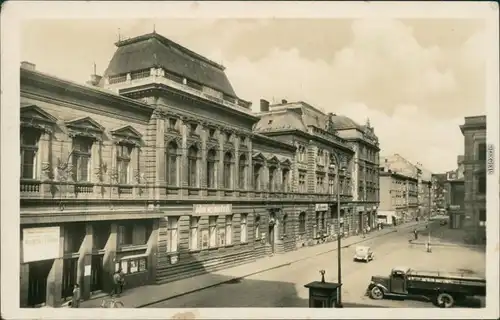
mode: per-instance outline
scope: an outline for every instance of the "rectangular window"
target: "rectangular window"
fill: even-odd
[[[275,168],[269,168],[269,191],[275,191],[274,185],[275,181]]]
[[[315,223],[313,230],[313,238],[317,238],[319,234],[318,235],[318,231],[320,226],[320,213],[318,212],[316,212]]]
[[[255,216],[254,228],[254,232],[255,240],[259,240],[261,238],[260,235],[260,216],[256,215],[258,216]]]
[[[247,214],[242,214],[240,224],[241,224],[240,233],[240,242],[242,243],[246,243],[247,241]]]
[[[258,190],[262,189],[260,187],[260,176],[261,166],[260,164],[256,164],[255,166],[254,164],[254,177],[253,182],[254,190],[258,191]]]
[[[170,216],[172,217],[167,217],[167,234],[168,238],[167,247],[167,252],[177,252],[178,250],[178,225],[179,217],[174,217]]]
[[[40,133],[34,130],[24,130],[21,134],[20,157],[21,155],[21,178],[26,179],[37,179],[37,174],[36,170],[37,162],[38,144],[40,137]]]
[[[152,225],[139,222],[127,221],[118,226],[118,244],[121,246],[138,245],[142,245],[147,244],[152,231]]]
[[[486,143],[479,143],[477,151],[478,152],[477,157],[477,159],[482,161],[486,161],[486,153],[487,155],[486,147]]]
[[[215,188],[215,165],[215,161],[209,160],[208,159],[207,166],[207,187],[210,188]]]
[[[210,216],[209,219],[209,247],[212,248],[216,247],[217,245],[217,216]]]
[[[481,194],[485,194],[486,192],[486,183],[487,185],[486,175],[484,174],[482,174],[478,176],[478,193]]]
[[[305,233],[306,227],[306,216],[305,212],[303,212],[299,214],[299,233]]]
[[[118,241],[120,246],[132,245],[133,243],[133,226],[129,225],[120,225],[118,228]]]
[[[283,169],[282,172],[282,191],[285,192],[289,192],[289,175],[290,171],[287,169]]]
[[[190,250],[197,250],[199,241],[198,236],[199,221],[199,217],[190,217],[190,241],[189,246]]]
[[[486,210],[480,210],[479,213],[479,221],[482,222],[486,222],[487,218],[486,214]]]
[[[73,140],[72,161],[73,171],[73,180],[76,182],[89,182],[90,180],[91,149],[93,144],[93,140],[89,138],[83,137],[75,137]]]
[[[232,215],[227,215],[225,221],[225,227],[226,245],[231,245],[232,243]]]
[[[119,184],[130,184],[130,167],[132,148],[131,146],[120,144],[116,146],[117,150],[116,155],[117,168],[119,177]]]

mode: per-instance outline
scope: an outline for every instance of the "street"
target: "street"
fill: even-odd
[[[342,249],[342,278],[343,285],[342,295],[344,307],[402,307],[423,308],[434,307],[428,302],[407,300],[403,301],[391,300],[374,301],[364,295],[372,275],[388,275],[392,267],[399,266],[407,266],[415,269],[428,270],[474,272],[483,276],[485,271],[485,253],[477,250],[460,247],[433,247],[432,253],[427,253],[423,245],[409,245],[408,240],[413,236],[408,229],[367,241],[365,245],[371,246],[375,254],[374,260],[368,263],[353,261],[355,246]],[[313,281],[319,281],[321,277],[319,270],[324,269],[326,273],[325,277],[326,281],[336,282],[337,275],[337,252],[333,251],[316,257],[292,264],[288,266],[254,275],[246,278],[148,306],[150,308],[173,308],[244,307],[308,307],[308,291],[303,285]],[[433,228],[447,228],[447,226],[435,226]]]

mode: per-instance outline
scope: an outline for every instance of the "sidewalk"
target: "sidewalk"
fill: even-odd
[[[225,283],[270,270],[275,269],[331,252],[337,250],[337,242],[336,241],[308,247],[301,248],[297,250],[269,257],[265,257],[252,262],[231,268],[220,270],[214,273],[208,273],[189,278],[158,285],[149,285],[139,287],[125,291],[119,299],[123,302],[126,308],[139,308],[148,306],[155,303],[171,299]],[[343,248],[404,229],[410,228],[423,222],[411,222],[393,228],[374,231],[368,234],[364,238],[360,235],[342,239],[341,246]],[[102,297],[81,302],[81,308],[99,308],[103,298],[107,297]]]

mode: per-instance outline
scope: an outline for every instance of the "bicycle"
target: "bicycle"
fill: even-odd
[[[117,299],[112,297],[111,299],[103,299],[101,304],[101,308],[124,308],[124,306],[123,302]]]

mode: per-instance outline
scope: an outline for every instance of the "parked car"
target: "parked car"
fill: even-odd
[[[355,250],[355,252],[353,260],[356,261],[363,261],[368,262],[374,259],[374,254],[371,248],[367,246],[357,246]]]

